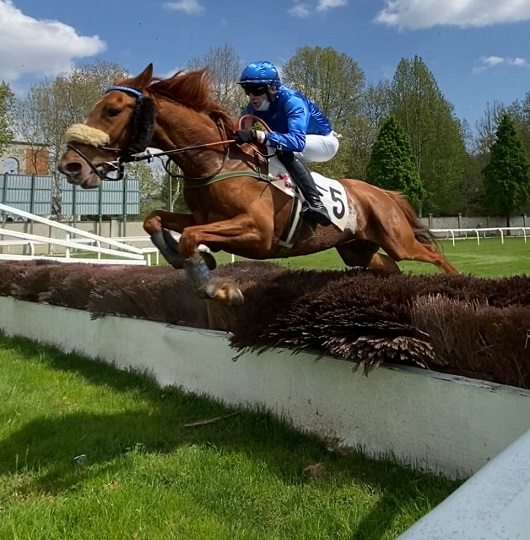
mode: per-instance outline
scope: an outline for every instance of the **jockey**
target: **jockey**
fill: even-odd
[[[238,82],[249,98],[244,114],[251,114],[263,120],[270,127],[271,132],[256,130],[239,130],[234,133],[233,138],[237,144],[250,143],[265,143],[278,150],[278,156],[299,187],[305,199],[305,203],[302,212],[305,218],[323,225],[329,225],[331,221],[328,213],[321,200],[311,174],[304,162],[324,162],[330,160],[338,152],[339,142],[337,134],[333,131],[329,121],[319,108],[306,96],[300,92],[282,85],[278,72],[274,65],[267,61],[258,61],[249,64],[245,67]]]

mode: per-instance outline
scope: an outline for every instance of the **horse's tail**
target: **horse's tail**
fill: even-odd
[[[426,225],[422,223],[407,198],[401,192],[385,190],[385,193],[397,204],[404,214],[414,233],[416,240],[422,244],[433,245],[437,245],[437,240],[435,236]]]

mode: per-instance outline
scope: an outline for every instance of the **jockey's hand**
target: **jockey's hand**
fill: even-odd
[[[249,130],[236,130],[231,137],[238,145],[248,143],[265,143],[265,131]]]

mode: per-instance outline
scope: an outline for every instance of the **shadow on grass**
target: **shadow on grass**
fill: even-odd
[[[31,362],[32,356],[53,369],[75,373],[91,384],[104,386],[118,392],[132,393],[149,405],[142,410],[128,410],[118,413],[91,413],[75,412],[52,418],[40,418],[27,423],[22,429],[0,442],[0,474],[31,473],[22,488],[27,494],[38,493],[59,494],[94,476],[118,470],[121,465],[115,459],[138,449],[147,453],[169,453],[180,446],[195,445],[214,448],[219,451],[243,453],[249,460],[262,463],[287,485],[301,485],[312,482],[330,482],[335,488],[353,483],[365,484],[382,493],[375,505],[361,520],[352,539],[377,540],[387,531],[403,508],[418,501],[433,506],[441,502],[459,484],[402,468],[389,461],[373,461],[357,453],[341,455],[329,451],[323,441],[298,433],[266,412],[243,412],[218,422],[194,427],[185,427],[185,423],[226,415],[233,411],[214,401],[183,393],[175,388],[161,388],[147,375],[120,371],[102,362],[93,362],[71,354],[62,354],[51,348],[24,340],[0,338],[0,342],[14,347]],[[327,472],[324,478],[308,478],[304,470],[314,463],[321,463]],[[77,466],[73,458],[81,454],[87,455],[85,466]]]

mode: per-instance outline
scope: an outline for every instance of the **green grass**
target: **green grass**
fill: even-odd
[[[454,247],[450,241],[441,241],[440,246],[442,251],[447,258],[460,272],[481,277],[499,277],[530,273],[530,240],[526,244],[522,238],[512,237],[504,238],[506,243],[502,244],[500,238],[492,238],[482,239],[479,246],[475,239],[457,240]],[[278,259],[275,261],[293,269],[344,269],[345,267],[336,250],[332,249],[324,252],[306,256],[283,259]],[[439,273],[438,269],[429,264],[406,261],[398,264],[404,272],[417,274],[426,273]],[[220,253],[215,255],[219,264],[231,263],[231,256],[225,253]],[[235,260],[244,260],[239,257]]]
[[[319,440],[296,433],[267,414],[243,412],[213,424],[185,428],[187,422],[224,415],[233,412],[212,401],[180,393],[177,389],[159,389],[153,381],[139,374],[119,372],[106,364],[93,362],[24,340],[0,339],[0,539],[37,540],[200,539],[381,540],[394,539],[458,487],[458,483],[398,467],[390,460],[372,461],[359,454],[341,455],[328,451]],[[488,278],[527,273],[530,266],[530,245],[519,238],[506,238],[504,246],[498,238],[483,239],[480,246],[473,239],[441,243],[445,255],[462,272]],[[335,249],[311,256],[277,260],[291,268],[344,269]],[[399,264],[406,273],[436,272],[435,268],[425,264],[405,262]],[[325,472],[322,477],[306,476],[304,469],[319,463]],[[216,255],[219,264],[230,262],[231,257],[224,252]],[[86,455],[84,463],[76,463],[75,456]]]
[[[103,363],[92,362],[20,339],[9,339],[0,335],[0,532],[0,539],[37,540],[207,539],[228,540],[393,539],[450,494],[459,484],[402,468],[387,460],[375,462],[358,454],[342,455],[328,451],[323,443],[294,431],[265,413],[241,412],[216,423],[188,428],[185,423],[225,415],[232,411],[214,402],[182,393],[174,388],[161,389],[145,375],[120,372]],[[321,463],[323,477],[306,475],[305,468]],[[85,461],[73,459],[85,454]]]

